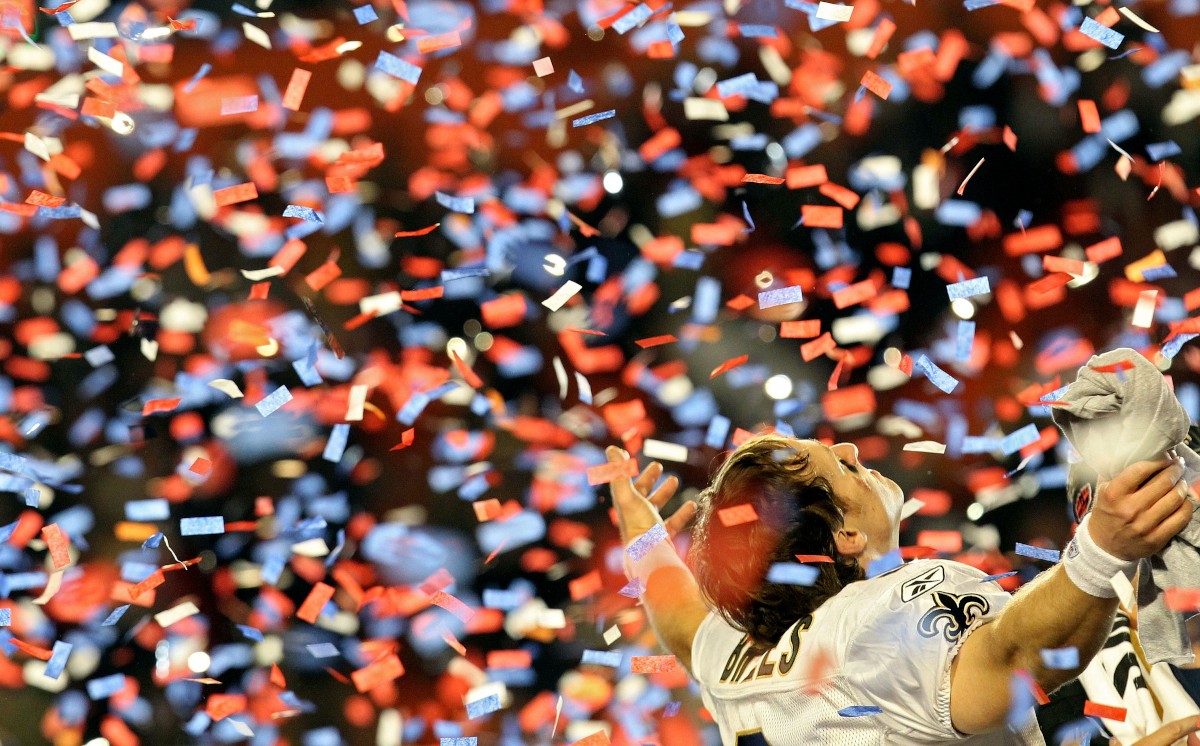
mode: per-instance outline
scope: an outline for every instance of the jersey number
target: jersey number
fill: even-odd
[[[736,742],[737,746],[770,746],[769,742],[766,740],[761,731],[755,731],[747,733],[738,734]]]

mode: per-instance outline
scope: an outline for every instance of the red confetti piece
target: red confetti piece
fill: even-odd
[[[842,208],[822,205],[802,205],[801,212],[804,226],[810,228],[817,228],[840,229],[844,224],[844,214]]]
[[[421,229],[410,231],[401,231],[394,234],[395,237],[414,237],[427,235],[438,228],[442,224],[439,222]]]
[[[1020,233],[1010,234],[1004,238],[1003,246],[1005,253],[1011,256],[1019,256],[1031,253],[1039,253],[1058,249],[1062,244],[1062,235],[1058,226],[1052,224],[1027,229]]]
[[[1132,370],[1135,366],[1132,360],[1126,359],[1114,363],[1102,366],[1094,366],[1090,368],[1094,371],[1101,373],[1117,373],[1123,371]]]
[[[828,179],[826,168],[823,164],[814,164],[816,165],[791,167],[785,172],[788,189],[796,189],[815,186],[825,183]]]
[[[1121,722],[1124,722],[1127,712],[1125,708],[1103,705],[1089,700],[1085,700],[1083,712],[1085,716],[1096,716]]]
[[[400,443],[388,450],[397,451],[411,446],[414,441],[415,435],[415,428],[411,428],[402,433],[402,438]]]
[[[1043,268],[1049,272],[1065,272],[1070,274],[1079,276],[1084,274],[1084,264],[1082,261],[1050,255],[1043,256]]]
[[[335,250],[334,255],[324,263],[305,277],[306,284],[315,292],[318,292],[343,273],[337,263],[338,252]]]
[[[725,527],[732,527],[738,525],[755,521],[759,518],[753,506],[747,503],[725,508],[717,511],[718,518]]]
[[[418,301],[442,298],[444,295],[444,286],[440,286],[433,287],[401,291],[401,298],[403,301],[414,302]]]
[[[282,100],[282,107],[292,111],[298,111],[312,76],[312,72],[296,67],[293,71]]]
[[[311,624],[315,624],[317,618],[324,607],[333,597],[335,589],[331,586],[323,582],[317,582],[310,591],[308,595],[296,613],[296,617]]]
[[[489,669],[503,669],[507,668],[516,669],[529,667],[532,662],[532,654],[526,650],[489,650],[486,655],[486,664]]]
[[[863,86],[883,100],[887,100],[892,90],[892,84],[874,72],[869,70],[864,73],[860,81]]]
[[[772,185],[784,184],[785,179],[781,177],[774,177],[762,174],[745,174],[742,179],[742,183],[752,183]]]
[[[54,570],[60,570],[71,563],[69,551],[70,543],[69,539],[56,522],[43,527],[41,533],[50,553]]]
[[[1200,611],[1200,588],[1189,588],[1171,587],[1164,590],[1164,600],[1168,608],[1173,611],[1182,612]]]
[[[455,597],[442,591],[439,591],[430,598],[431,603],[444,609],[452,614],[464,622],[469,622],[475,613],[472,609]]]
[[[483,322],[490,328],[502,328],[514,326],[520,323],[524,318],[527,308],[525,295],[518,293],[512,293],[481,304],[480,308]]]
[[[675,335],[668,334],[636,340],[635,343],[640,347],[644,349],[663,345],[678,341]]]
[[[99,275],[100,266],[90,255],[85,255],[69,266],[63,269],[58,278],[58,285],[63,292],[70,295],[78,292]]]
[[[648,163],[655,160],[664,153],[680,145],[682,141],[680,133],[674,128],[668,127],[658,131],[641,145],[638,152],[644,162]]]
[[[143,406],[142,415],[144,416],[155,413],[173,411],[181,402],[182,398],[175,398],[171,399],[156,399],[147,401]]]
[[[394,654],[388,654],[366,666],[351,673],[351,678],[358,692],[366,693],[388,682],[395,680],[404,674],[405,670],[399,658]]]
[[[813,338],[820,334],[820,319],[813,319],[811,320],[787,321],[781,323],[780,332],[780,338],[790,339],[797,338]]]
[[[1121,255],[1123,250],[1119,237],[1111,237],[1090,246],[1085,249],[1085,253],[1089,261],[1098,264]]]
[[[215,202],[218,207],[222,207],[234,204],[250,201],[258,198],[257,188],[253,182],[246,182],[241,184],[213,191],[213,197]]]
[[[1097,107],[1094,101],[1086,99],[1081,99],[1077,102],[1083,131],[1087,133],[1095,133],[1101,131],[1101,123]]]
[[[890,18],[883,18],[876,28],[871,44],[866,54],[867,58],[871,59],[875,59],[882,50],[896,30],[896,25]]]
[[[797,560],[802,563],[832,563],[833,559],[824,555],[795,555]]]
[[[874,412],[876,405],[875,391],[867,384],[861,384],[825,393],[822,398],[822,406],[827,419],[834,420],[856,415]]]
[[[599,571],[593,571],[569,582],[568,584],[571,600],[577,601],[594,594],[600,591],[603,586],[601,577]]]
[[[855,208],[858,204],[860,200],[860,196],[851,190],[838,184],[831,182],[825,182],[819,186],[819,192],[823,195],[835,201],[844,208],[850,210]]]
[[[631,459],[624,462],[616,463],[606,463],[595,466],[589,467],[586,472],[589,485],[609,484],[619,479],[637,477],[638,467],[636,460]]]
[[[710,375],[710,380],[732,369],[744,364],[748,361],[748,355],[744,355],[727,360],[712,371]]]
[[[65,198],[48,194],[34,189],[25,201],[28,204],[40,207],[55,208],[59,207],[66,202]]]
[[[272,258],[268,263],[268,266],[281,268],[285,274],[291,270],[299,259],[306,253],[307,247],[303,242],[297,239],[287,241]]]
[[[483,387],[483,382],[465,362],[458,356],[457,352],[451,351],[451,357],[455,368],[463,378],[472,388],[479,389]]]
[[[1003,142],[1011,151],[1015,152],[1017,145],[1018,138],[1009,126],[1006,125],[1003,131],[1002,138]]]
[[[635,656],[631,657],[631,672],[637,674],[670,672],[676,669],[677,663],[675,655],[658,655],[656,656]]]
[[[165,582],[165,576],[163,570],[157,568],[154,572],[138,583],[129,587],[129,597],[134,600],[148,591],[152,590]]]
[[[215,693],[210,695],[206,703],[205,713],[214,721],[219,721],[231,715],[245,710],[248,702],[246,695]]]
[[[808,362],[828,352],[836,347],[836,343],[832,337],[831,332],[826,332],[819,337],[802,345],[800,349],[803,360]]]
[[[57,14],[66,11],[78,2],[78,0],[71,0],[52,9],[40,8],[38,9],[42,12],[51,15]]]
[[[52,656],[52,651],[34,645],[14,637],[8,639],[8,641],[29,655],[44,661],[48,661]]]
[[[858,304],[875,296],[877,292],[876,284],[868,279],[833,292],[833,298],[836,308],[841,309]]]

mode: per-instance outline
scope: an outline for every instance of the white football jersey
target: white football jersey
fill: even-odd
[[[1019,729],[1006,729],[971,737],[954,730],[950,716],[950,663],[969,634],[999,613],[1011,596],[977,569],[957,562],[931,559],[913,561],[885,574],[851,584],[787,630],[773,648],[754,647],[743,634],[711,612],[700,625],[692,646],[692,668],[701,686],[703,701],[719,726],[723,746],[869,746],[954,743],[975,746],[1045,746],[1031,707]]]

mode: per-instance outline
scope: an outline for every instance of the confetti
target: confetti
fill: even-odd
[[[585,126],[616,117],[616,110],[614,109],[589,115],[572,120],[572,127],[580,127]]]
[[[184,536],[224,534],[225,530],[224,518],[220,516],[207,516],[205,517],[190,517],[180,519],[180,534]]]
[[[267,417],[292,400],[292,395],[286,386],[281,386],[272,393],[254,405],[262,417]]]
[[[872,705],[854,705],[843,708],[838,711],[838,715],[842,717],[862,717],[883,714],[882,708]]]
[[[1015,546],[1015,552],[1019,555],[1026,556],[1035,559],[1058,563],[1061,552],[1054,550],[1046,549],[1025,544],[1018,542]]]

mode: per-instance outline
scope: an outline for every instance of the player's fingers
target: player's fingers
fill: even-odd
[[[1190,524],[1195,507],[1191,502],[1184,500],[1177,510],[1162,522],[1157,529],[1147,536],[1146,540],[1153,546],[1165,546],[1168,541]]]
[[[1172,462],[1165,458],[1161,458],[1151,461],[1140,461],[1130,465],[1117,474],[1108,484],[1109,492],[1115,492],[1119,494],[1130,494],[1137,491],[1141,485],[1157,473],[1161,471]]]
[[[1142,524],[1152,528],[1159,525],[1180,509],[1181,505],[1188,504],[1185,497],[1187,493],[1187,485],[1185,480],[1180,479],[1173,488],[1142,512],[1140,519],[1146,523]]]
[[[661,464],[657,462],[651,462],[642,472],[634,483],[634,487],[640,495],[647,495],[655,483],[661,475],[663,468]]]
[[[671,475],[649,496],[649,499],[656,509],[661,510],[673,496],[679,484],[677,476]]]
[[[633,496],[632,482],[626,476],[612,480],[610,487],[614,502],[619,507],[629,501]],[[608,446],[605,452],[610,464],[623,464],[629,460],[628,456],[619,448],[615,446]]]
[[[1183,466],[1181,462],[1172,462],[1150,477],[1149,481],[1134,494],[1136,504],[1144,510],[1162,498],[1177,490],[1177,486],[1182,482]]]
[[[665,521],[665,527],[669,537],[673,537],[686,528],[697,512],[698,507],[696,503],[692,501],[688,501],[683,504],[669,519]]]

